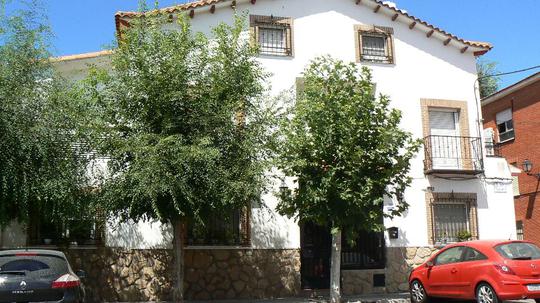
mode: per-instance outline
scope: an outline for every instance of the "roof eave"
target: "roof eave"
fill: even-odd
[[[530,85],[539,81],[540,81],[540,71],[526,78],[521,80],[518,82],[504,88],[481,100],[481,105],[483,106],[489,104],[498,100],[522,88]]]

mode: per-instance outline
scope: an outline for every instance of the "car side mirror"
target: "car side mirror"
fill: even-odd
[[[434,265],[433,261],[429,260],[431,261],[427,261],[426,263],[426,267],[430,269],[430,267],[431,269]]]
[[[87,275],[85,271],[83,270],[78,270],[77,269],[76,274],[80,279],[86,279]]]

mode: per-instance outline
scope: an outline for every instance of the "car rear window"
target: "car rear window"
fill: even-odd
[[[501,256],[507,259],[519,260],[523,260],[540,259],[540,249],[535,245],[531,243],[521,242],[513,242],[511,243],[501,244],[496,246],[495,249]]]
[[[26,255],[22,256],[12,255],[7,255],[3,256],[0,256],[0,274],[22,274],[30,276],[41,277],[54,276],[68,273],[69,269],[67,262],[64,258],[58,256],[48,255]]]

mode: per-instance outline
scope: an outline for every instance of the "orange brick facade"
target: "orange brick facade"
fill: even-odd
[[[528,159],[533,162],[532,174],[540,173],[540,79],[507,95],[499,97],[495,94],[493,101],[482,106],[482,110],[484,122],[484,128],[492,128],[495,132],[495,142],[498,142],[498,134],[496,122],[496,114],[511,107],[515,135],[515,139],[502,143],[500,149],[501,154],[507,161],[521,169],[524,160]],[[520,195],[514,197],[516,221],[523,221],[523,235],[525,240],[533,241],[540,245],[540,180],[523,172],[518,175]]]

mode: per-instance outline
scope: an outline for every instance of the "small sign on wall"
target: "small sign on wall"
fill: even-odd
[[[493,182],[494,188],[494,192],[497,193],[506,193],[507,191],[507,184],[502,182],[495,182],[494,184]]]

